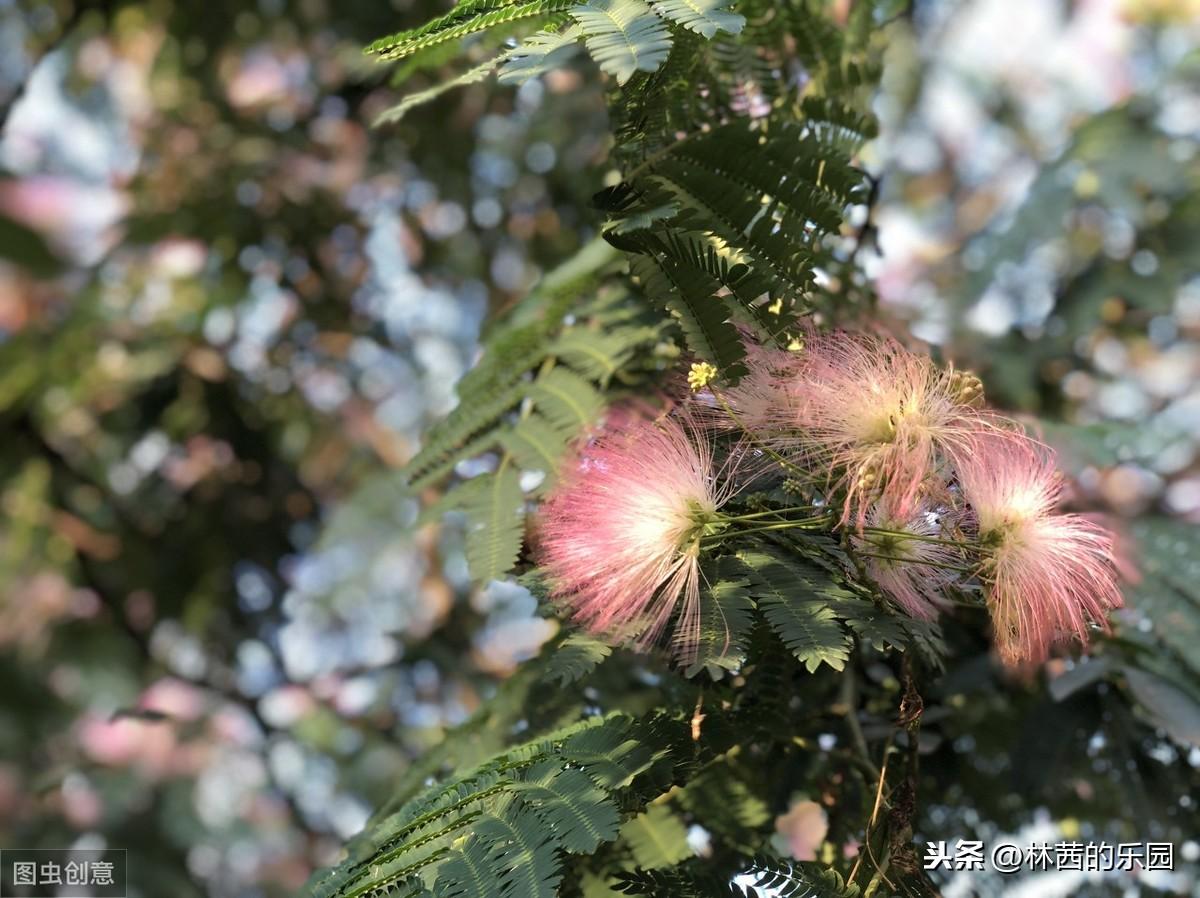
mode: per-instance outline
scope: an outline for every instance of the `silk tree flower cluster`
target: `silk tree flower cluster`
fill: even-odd
[[[659,418],[627,416],[579,449],[541,510],[540,560],[558,597],[588,629],[645,647],[670,634],[678,656],[693,655],[700,628],[701,560],[707,548],[764,530],[819,529],[837,535],[864,575],[906,615],[930,620],[954,604],[958,595],[981,593],[992,620],[995,646],[1005,664],[1023,666],[1043,662],[1055,647],[1072,640],[1084,641],[1120,603],[1112,534],[1085,517],[1060,511],[1065,486],[1050,449],[1030,436],[1015,422],[983,407],[983,388],[973,375],[943,367],[888,338],[841,332],[808,335],[797,351],[750,346],[747,375],[729,389],[714,386],[712,366],[694,366],[689,382],[697,395]],[[811,499],[810,505],[783,504],[747,514],[724,511],[731,499],[772,480]]]

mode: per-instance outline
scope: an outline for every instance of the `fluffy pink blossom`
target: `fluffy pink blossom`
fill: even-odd
[[[1091,625],[1107,626],[1106,612],[1123,604],[1116,580],[1113,536],[1101,526],[1079,515],[1057,513],[1064,486],[1051,450],[1037,442],[1011,434],[978,434],[958,459],[957,468],[963,496],[976,516],[980,541],[987,553],[982,569],[998,650],[1003,661],[1014,666],[1045,661],[1054,645],[1072,637],[1086,643]]]
[[[785,847],[788,854],[797,861],[815,861],[819,851],[827,836],[829,827],[827,813],[819,803],[811,800],[800,800],[792,804],[787,813],[776,818],[775,827],[779,840]]]
[[[894,340],[862,334],[836,332],[809,337],[796,375],[797,409],[787,409],[780,423],[779,446],[801,451],[807,466],[839,471],[835,485],[846,492],[841,522],[863,527],[872,499],[880,495],[897,514],[910,513],[922,487],[940,473],[947,453],[963,447],[976,432],[997,427],[995,420],[974,408],[982,394],[977,380],[954,371],[939,369],[929,357],[910,352]]]
[[[742,428],[757,436],[765,435],[782,421],[793,419],[799,413],[801,380],[799,376],[802,360],[800,353],[746,342],[746,363],[747,372],[737,383],[721,392],[719,400],[723,400],[718,409],[724,427]]]
[[[935,617],[944,591],[958,576],[956,570],[964,565],[962,551],[948,542],[935,541],[941,539],[953,539],[957,532],[956,513],[946,506],[936,506],[927,501],[919,503],[903,514],[895,512],[886,499],[872,504],[866,518],[866,528],[852,539],[853,546],[863,557],[867,572],[879,587],[907,613],[916,618],[929,620]]]
[[[555,596],[565,601],[583,624],[593,631],[634,640],[643,648],[659,638],[673,614],[678,614],[673,639],[677,653],[687,661],[694,652],[699,635],[700,539],[732,490],[732,478],[715,466],[711,446],[698,429],[673,416],[657,421],[633,419],[584,448],[577,463],[565,471],[541,510],[541,561],[552,582]]]

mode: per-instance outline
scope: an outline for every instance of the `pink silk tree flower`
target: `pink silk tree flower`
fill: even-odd
[[[823,466],[838,472],[835,486],[845,490],[842,525],[852,522],[861,530],[874,497],[882,497],[890,508],[902,515],[911,510],[927,480],[939,474],[948,452],[966,445],[975,432],[1001,427],[997,420],[975,408],[983,399],[978,379],[950,369],[941,369],[926,356],[911,352],[890,338],[840,332],[813,335],[807,343],[799,371],[801,404],[779,439],[802,453],[809,467]]]
[[[764,437],[783,420],[794,418],[800,411],[800,380],[798,376],[802,363],[800,354],[773,347],[766,347],[747,341],[745,361],[747,372],[738,383],[720,392],[718,410],[725,426],[743,429],[757,437]]]
[[[852,546],[863,558],[868,575],[901,609],[914,618],[930,620],[936,617],[944,590],[958,578],[958,571],[964,564],[963,553],[958,547],[940,539],[952,540],[958,529],[956,525],[957,513],[945,506],[938,506],[927,500],[918,503],[904,513],[895,512],[886,499],[880,499],[869,508],[863,533],[851,537]]]
[[[776,818],[775,825],[777,840],[791,857],[798,861],[816,861],[819,851],[828,834],[828,816],[824,808],[817,802],[810,800],[800,800],[793,803],[787,813]]]
[[[565,602],[588,629],[647,647],[659,639],[673,614],[679,618],[672,640],[678,657],[691,661],[699,638],[700,541],[732,491],[732,479],[714,463],[712,449],[700,429],[674,415],[655,421],[632,419],[586,446],[575,463],[567,468],[540,511],[540,561],[552,581],[554,596]]]
[[[1106,613],[1123,604],[1117,583],[1114,538],[1108,530],[1080,515],[1057,513],[1064,487],[1052,450],[1022,435],[978,434],[956,463],[962,494],[974,514],[985,555],[981,575],[986,587],[998,651],[1003,662],[1013,667],[1044,662],[1056,644],[1074,638],[1086,644],[1091,625],[1107,627]]]

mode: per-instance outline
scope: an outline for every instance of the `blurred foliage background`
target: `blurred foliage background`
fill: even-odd
[[[423,524],[397,473],[427,424],[454,405],[453,383],[472,362],[484,319],[514,303],[543,272],[596,234],[589,197],[605,183],[608,130],[598,76],[581,64],[514,88],[472,84],[375,132],[368,125],[404,92],[438,82],[439,72],[375,66],[360,51],[373,38],[440,13],[442,3],[307,0],[0,3],[0,741],[0,846],[127,846],[133,895],[275,896],[296,893],[315,866],[328,864],[417,757],[475,709],[556,630],[524,590],[501,584],[471,591],[457,529]],[[998,679],[984,655],[951,669],[935,701],[955,714],[929,736],[927,775],[939,783],[920,839],[1024,831],[1179,841],[1183,871],[1158,883],[1171,894],[1196,894],[1200,730],[1200,621],[1195,524],[1200,522],[1200,16],[1195,0],[925,0],[893,22],[878,110],[884,130],[865,158],[881,189],[858,221],[882,316],[956,363],[979,370],[995,403],[1027,413],[1066,454],[1083,502],[1121,517],[1131,545],[1140,545],[1147,606],[1134,602],[1111,655],[1171,654],[1112,685],[1098,665],[1058,671],[1049,691]],[[1085,894],[1071,880],[1032,894]],[[962,880],[946,883],[946,895],[977,894]],[[1142,722],[1113,692],[1132,690]]]

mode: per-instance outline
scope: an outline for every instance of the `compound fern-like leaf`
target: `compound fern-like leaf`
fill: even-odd
[[[451,11],[418,28],[405,31],[379,39],[367,46],[366,52],[387,59],[398,59],[439,44],[460,39],[497,26],[563,11],[573,6],[576,0],[474,0],[457,4]]]
[[[481,475],[463,484],[457,491],[467,518],[466,541],[466,557],[472,577],[482,582],[498,578],[511,569],[516,562],[522,544],[524,498],[520,485],[520,474],[516,467],[510,463],[504,464],[493,474]]]
[[[556,681],[560,686],[565,686],[580,679],[588,674],[611,654],[613,648],[602,640],[580,633],[571,633],[559,644],[549,649],[552,653],[549,657],[543,675],[547,680]]]
[[[591,0],[574,8],[569,12],[584,30],[586,47],[602,70],[614,76],[619,84],[625,84],[636,71],[653,72],[667,59],[672,43],[670,31],[665,22],[642,0]]]
[[[577,24],[561,30],[543,30],[529,37],[519,46],[505,54],[504,61],[498,75],[498,81],[502,84],[520,84],[534,77],[538,77],[567,61],[578,52],[582,31]]]
[[[693,854],[687,843],[687,830],[679,816],[664,805],[653,805],[645,812],[629,820],[621,827],[620,834],[623,841],[627,843],[639,867],[646,869],[667,867],[678,863]]]
[[[764,616],[773,630],[810,673],[824,663],[836,670],[842,670],[849,657],[852,642],[826,597],[820,593],[838,590],[825,572],[791,558],[786,559],[766,552],[747,551],[739,553],[739,558],[746,564],[752,584],[750,588]]]
[[[615,840],[620,821],[617,809],[602,790],[582,771],[577,769],[564,769],[551,765],[543,765],[542,769],[529,772],[529,780],[517,784],[517,794],[552,831],[556,840],[568,852],[578,854],[592,853],[601,843]]]
[[[655,0],[654,5],[655,10],[665,17],[692,31],[697,33],[708,39],[712,39],[719,30],[734,34],[739,33],[745,25],[745,17],[728,9],[732,0]]]

